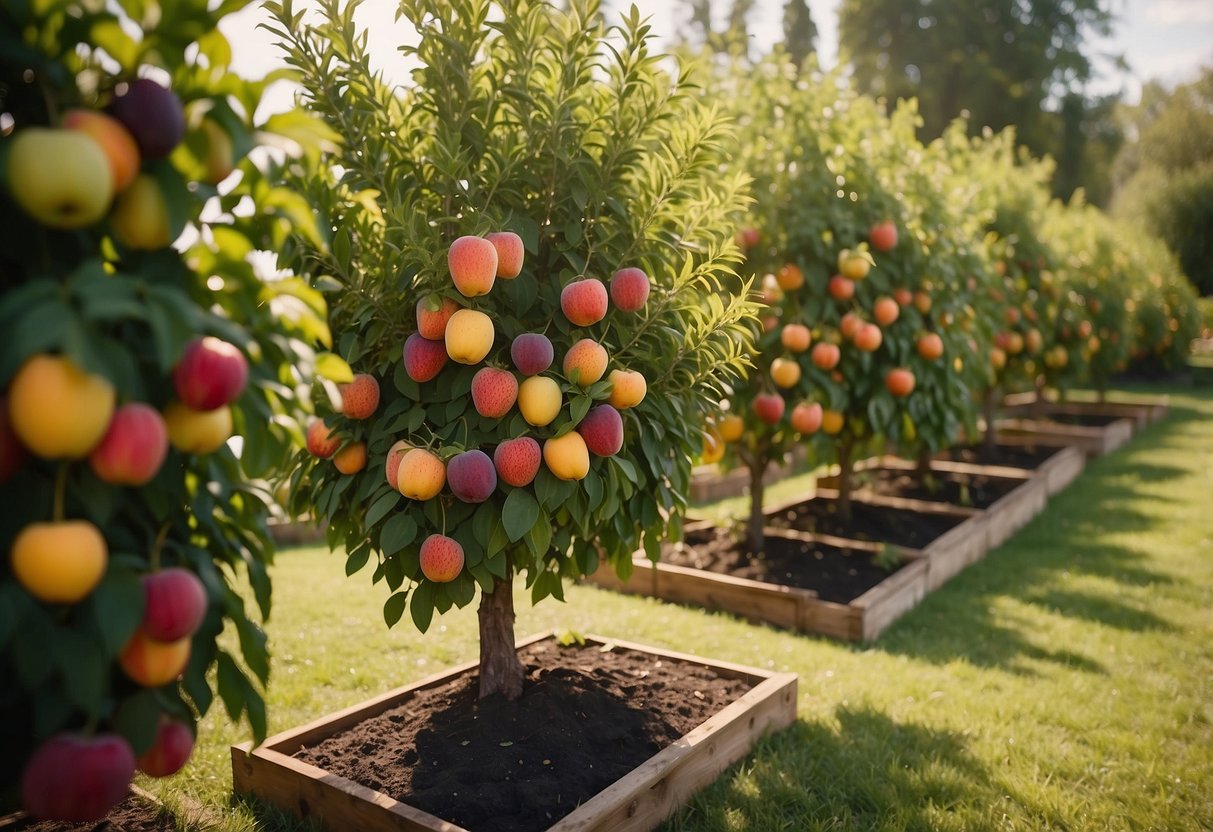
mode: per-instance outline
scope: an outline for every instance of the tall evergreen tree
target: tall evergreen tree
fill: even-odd
[[[784,8],[783,19],[784,43],[789,57],[798,67],[802,65],[809,54],[815,51],[818,31],[806,0],[788,0]]]

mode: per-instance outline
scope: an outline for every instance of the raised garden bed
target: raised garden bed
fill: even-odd
[[[935,493],[923,487],[915,473],[918,466],[915,462],[892,456],[883,456],[861,461],[855,466],[861,495],[935,500],[948,504],[981,509],[986,533],[986,550],[996,548],[1043,509],[1048,498],[1047,477],[1036,474],[1031,469],[959,463],[933,459],[930,473],[938,487]],[[837,488],[838,475],[818,478],[819,487]]]
[[[1071,446],[1044,444],[1010,444],[1001,442],[995,446],[993,455],[988,455],[981,446],[958,446],[942,452],[936,456],[936,463],[946,463],[948,470],[973,470],[977,468],[995,470],[999,468],[1028,470],[1044,480],[1048,497],[1068,486],[1081,472],[1085,465],[1086,455],[1080,450]]]
[[[927,561],[920,552],[897,546],[883,552],[885,545],[772,528],[766,530],[763,557],[752,562],[741,554],[735,536],[722,528],[707,526],[688,530],[685,543],[667,547],[657,565],[639,552],[633,556],[633,572],[627,581],[621,581],[610,566],[603,565],[589,580],[605,588],[734,613],[749,620],[853,641],[871,640],[922,599],[927,589]],[[873,562],[881,553],[901,562],[891,572]]]
[[[1000,418],[997,423],[997,436],[1000,443],[1013,444],[1068,446],[1077,447],[1090,459],[1112,452],[1125,444],[1133,436],[1134,422],[1128,418],[1105,415],[1082,415],[1057,413],[1045,418]]]
[[[521,703],[476,699],[476,663],[468,663],[274,737],[250,752],[248,743],[232,748],[234,789],[333,830],[441,830],[445,832],[496,832],[653,829],[697,791],[750,751],[756,739],[795,721],[797,677],[590,636],[584,646],[562,647],[552,635],[540,635],[518,645],[529,674]],[[395,791],[406,780],[413,793]],[[445,806],[445,820],[433,812]]]
[[[716,464],[696,467],[693,471],[688,493],[690,502],[703,503],[713,502],[744,494],[750,485],[750,470],[743,466],[722,472]],[[764,483],[769,485],[794,475],[795,469],[805,461],[805,451],[799,447],[789,455],[789,459],[783,463],[769,465],[764,477]]]
[[[1168,397],[1154,398],[1133,398],[1099,401],[1092,396],[1081,394],[1070,394],[1064,402],[1051,398],[1037,404],[1034,392],[1007,395],[1004,400],[1004,408],[1018,415],[1029,414],[1034,403],[1047,415],[1057,414],[1106,416],[1131,419],[1135,432],[1164,418],[1170,409]]]

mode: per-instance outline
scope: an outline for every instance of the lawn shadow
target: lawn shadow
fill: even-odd
[[[787,829],[792,830],[879,829],[895,817],[899,829],[936,829],[938,813],[975,800],[995,800],[1005,792],[982,763],[969,752],[964,734],[894,720],[887,714],[870,708],[841,706],[834,713],[838,726],[799,720],[790,727],[759,742],[748,759],[732,767],[660,828],[666,830]]]

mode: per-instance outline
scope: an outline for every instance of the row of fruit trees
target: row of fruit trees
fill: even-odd
[[[814,461],[843,467],[888,444],[921,459],[957,441],[1006,391],[1107,384],[1131,363],[1175,367],[1195,326],[1192,292],[1168,252],[1081,203],[1047,199],[1048,163],[1022,156],[1011,133],[968,138],[962,125],[924,147],[912,103],[886,108],[778,55],[756,66],[672,71],[634,10],[609,30],[592,3],[513,2],[505,15],[488,0],[404,0],[400,13],[422,36],[404,52],[418,65],[407,91],[394,90],[373,70],[348,6],[329,0],[308,20],[288,3],[270,4],[287,69],[255,82],[235,77],[219,20],[242,3],[173,5],[125,0],[85,10],[20,4],[0,17],[0,237],[0,549],[1,799],[43,817],[95,819],[121,800],[137,768],[154,777],[179,770],[215,697],[263,739],[269,663],[261,619],[270,613],[268,522],[277,483],[286,483],[290,511],[319,521],[350,575],[367,568],[388,589],[383,618],[427,630],[434,616],[480,599],[481,693],[517,697],[524,679],[513,645],[513,585],[520,576],[536,602],[607,562],[626,574],[638,546],[656,560],[663,540],[679,538],[694,458],[748,465],[753,475],[750,547],[761,547],[762,477],[770,463],[803,446]],[[302,108],[265,118],[257,108],[267,84],[286,76],[300,83]],[[276,252],[279,273],[255,269],[256,251]],[[250,615],[236,586],[251,581],[258,609]]]

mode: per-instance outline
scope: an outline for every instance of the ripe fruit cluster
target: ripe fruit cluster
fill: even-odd
[[[525,249],[521,236],[507,230],[479,236],[460,236],[450,244],[446,259],[451,291],[422,298],[416,305],[416,328],[404,341],[401,367],[423,397],[426,384],[451,385],[458,365],[475,367],[468,392],[475,412],[498,438],[493,446],[438,444],[427,440],[441,425],[421,423],[406,436],[395,436],[383,467],[387,482],[408,500],[480,504],[532,485],[543,466],[557,480],[575,482],[586,478],[594,458],[614,457],[624,447],[624,412],[642,402],[648,389],[643,374],[613,364],[607,349],[586,330],[603,322],[612,313],[627,315],[643,313],[651,290],[649,277],[638,267],[616,270],[608,286],[596,278],[580,276],[564,285],[559,296],[560,313],[570,326],[557,335],[562,354],[558,365],[556,343],[544,332],[499,333],[492,293],[497,280],[512,281],[524,272]],[[313,420],[307,432],[307,452],[320,459],[330,459],[342,474],[355,475],[367,465],[367,443],[353,423],[374,419],[380,402],[380,382],[367,372],[340,386],[342,421]],[[446,584],[458,578],[466,561],[463,546],[440,528],[424,539],[419,550],[419,570],[428,581]],[[589,404],[575,414],[574,398]]]

